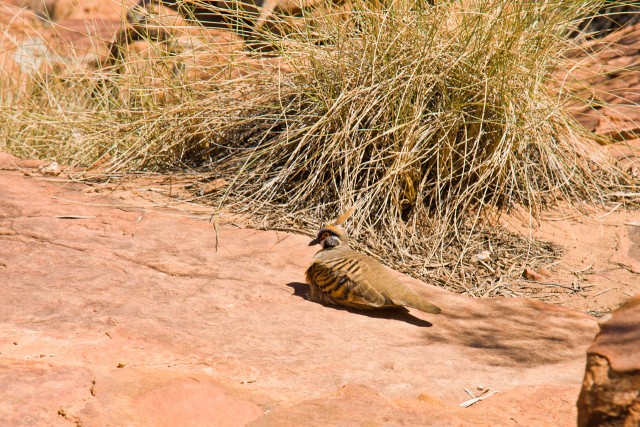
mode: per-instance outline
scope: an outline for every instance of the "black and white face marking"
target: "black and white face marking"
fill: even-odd
[[[316,238],[309,243],[309,247],[314,245],[319,244],[323,249],[337,246],[341,243],[339,237],[334,233],[326,229],[321,229]]]
[[[329,235],[322,240],[321,239],[320,244],[323,249],[335,247],[341,244],[340,240],[337,236],[327,233],[325,233]]]

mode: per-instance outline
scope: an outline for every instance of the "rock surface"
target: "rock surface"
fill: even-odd
[[[640,83],[640,57],[638,53],[640,46],[640,24],[635,24],[614,32],[601,39],[583,44],[571,56],[573,63],[571,70],[560,71],[559,75],[578,98],[569,106],[573,116],[588,129],[612,141],[623,141],[640,137],[640,91],[637,87]]]
[[[80,20],[95,21],[99,20],[118,21],[122,20],[128,7],[137,3],[137,0],[3,0],[2,3],[12,5],[32,12],[38,16],[44,21],[50,21],[58,23],[67,20]]]
[[[536,240],[554,243],[563,249],[561,258],[536,272],[537,281],[528,280],[510,288],[530,298],[542,298],[546,302],[580,310],[599,316],[610,312],[635,295],[640,294],[640,211],[616,205],[602,210],[594,209],[587,213],[579,213],[571,206],[559,205],[545,211],[536,222],[532,222],[528,212],[514,210],[509,214],[502,217],[502,224],[509,230],[522,235],[531,234]]]
[[[613,313],[612,317],[602,325],[601,330],[592,346],[588,350],[587,366],[582,389],[578,402],[579,418],[578,425],[582,427],[603,426],[640,426],[640,297],[635,297]]]
[[[110,43],[122,26],[122,19],[119,14],[124,10],[124,6],[118,3],[102,2],[103,6],[84,14],[76,13],[68,14],[68,18],[53,23],[40,17],[32,8],[19,8],[21,2],[0,2],[0,21],[3,31],[0,35],[0,83],[4,96],[25,94],[39,85],[41,81],[51,75],[72,77],[75,81],[95,70],[98,65],[108,59]],[[45,5],[45,2],[33,2],[34,4]],[[119,5],[118,14],[113,10]]]
[[[198,215],[163,204],[147,202],[126,191],[98,192],[94,188],[37,172],[38,164],[0,155],[0,337],[0,424],[18,426],[81,424],[86,425],[243,425],[250,421],[260,425],[315,425],[365,423],[373,425],[509,425],[574,426],[585,352],[597,330],[596,320],[582,313],[525,299],[471,299],[404,277],[409,284],[444,309],[437,317],[419,312],[370,314],[327,307],[307,301],[302,276],[314,253],[306,236],[238,228],[221,221],[217,251],[216,234],[206,215]],[[457,405],[471,398],[464,389],[480,395],[479,387],[500,392],[465,409]]]
[[[94,0],[0,0],[0,24],[3,28],[0,38],[0,83],[5,96],[20,97],[39,87],[41,81],[56,76],[64,81],[93,82],[111,78],[115,72],[137,81],[143,81],[142,86],[149,88],[154,87],[154,96],[160,101],[167,95],[153,63],[161,64],[160,69],[170,63],[170,69],[180,70],[183,77],[193,82],[196,89],[204,81],[221,78],[235,78],[264,69],[274,70],[274,74],[287,69],[280,57],[254,58],[247,54],[242,38],[230,30],[201,28],[190,24],[177,13],[167,9],[167,14],[151,15],[146,25],[163,27],[162,33],[173,41],[169,44],[144,36],[128,40],[141,29],[126,23],[126,12],[137,0],[98,1]]]

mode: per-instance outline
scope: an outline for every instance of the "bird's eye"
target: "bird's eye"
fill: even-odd
[[[323,232],[325,233],[322,233],[320,241],[321,240],[323,240],[329,237],[331,235],[327,232]]]

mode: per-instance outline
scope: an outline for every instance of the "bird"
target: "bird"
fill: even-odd
[[[357,252],[350,247],[347,233],[342,225],[356,210],[352,208],[337,219],[324,225],[318,232],[316,238],[310,242],[309,246],[320,245],[321,249],[316,254],[311,265],[306,271],[306,280],[310,287],[309,300],[328,305],[339,305],[364,310],[386,309],[404,307],[411,307],[427,313],[438,314],[441,309],[413,291],[410,287],[395,277],[381,264],[373,258]]]

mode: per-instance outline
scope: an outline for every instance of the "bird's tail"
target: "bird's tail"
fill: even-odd
[[[428,313],[437,314],[441,312],[441,309],[437,306],[433,304],[425,298],[415,294],[407,296],[406,301],[408,306],[419,310]]]

